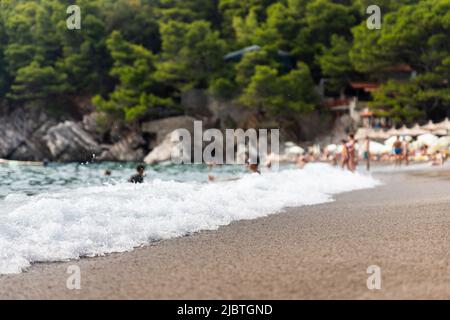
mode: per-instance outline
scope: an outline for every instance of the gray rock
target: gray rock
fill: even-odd
[[[144,151],[141,147],[145,144],[145,141],[140,134],[136,133],[132,133],[113,145],[106,151],[103,152],[100,157],[100,160],[107,161],[133,161],[137,162],[143,160],[145,155]]]
[[[64,123],[60,123],[50,128],[47,133],[43,138],[52,156],[52,158],[61,161],[87,161],[92,159],[94,155],[98,155],[101,151],[101,147],[93,138],[93,137],[82,128],[81,124],[71,121],[65,121]]]
[[[0,119],[0,158],[5,158],[9,159],[37,161],[45,158],[49,158],[51,154],[49,150],[43,142],[42,138],[48,128],[55,125],[58,122],[39,108],[32,108],[26,109],[22,108],[18,108],[11,112],[3,114]]]
[[[183,134],[179,131],[185,128],[181,128],[171,132],[166,135],[165,139],[146,156],[144,160],[145,163],[152,164],[169,161],[173,161],[175,162],[183,160],[185,163],[192,160],[193,151],[195,147],[202,149],[203,145],[203,141],[193,141],[193,137],[191,134],[190,153],[184,154],[182,151],[183,145],[178,138]],[[177,157],[181,155],[183,159],[171,159],[174,153]]]
[[[155,136],[154,140],[152,147],[160,145],[166,138],[168,134],[177,129],[185,128],[191,132],[193,131],[193,124],[196,119],[192,117],[186,116],[179,116],[175,117],[172,117],[159,120],[151,121],[143,123],[141,127],[143,133],[148,133]]]
[[[172,136],[172,132],[167,134],[164,140],[156,147],[145,157],[144,162],[148,164],[153,164],[167,161],[171,160],[172,151],[177,147],[178,143],[173,141]]]

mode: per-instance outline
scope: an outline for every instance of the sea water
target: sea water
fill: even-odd
[[[147,168],[146,183],[137,185],[126,183],[126,179],[133,174],[133,164],[80,164],[51,165],[47,167],[13,167],[0,165],[0,274],[19,273],[35,262],[61,261],[116,252],[123,252],[159,240],[182,236],[203,230],[213,230],[237,220],[256,218],[279,212],[287,207],[317,204],[332,201],[332,194],[373,187],[379,183],[369,175],[361,173],[352,173],[324,164],[309,164],[302,170],[289,166],[282,167],[277,172],[263,171],[261,175],[248,173],[242,166],[225,166],[215,168],[211,171],[203,165],[189,166],[159,165]],[[112,175],[107,178],[102,174],[105,169],[112,169]],[[215,176],[215,182],[208,182],[209,173]]]

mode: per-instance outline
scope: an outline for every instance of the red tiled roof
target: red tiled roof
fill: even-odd
[[[369,111],[363,111],[365,112],[361,112],[360,115],[362,117],[371,117],[373,116],[373,112]]]
[[[325,106],[329,107],[330,108],[346,105],[349,105],[350,101],[349,99],[345,98],[341,99],[330,99],[326,101],[325,102]]]
[[[379,87],[379,84],[375,83],[363,82],[350,82],[350,85],[355,89],[375,89]]]

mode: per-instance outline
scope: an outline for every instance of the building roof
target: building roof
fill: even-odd
[[[253,45],[241,49],[236,51],[231,52],[227,54],[223,57],[225,61],[226,60],[237,60],[242,58],[246,53],[251,52],[258,51],[262,48],[261,47],[257,45]],[[286,58],[290,57],[290,53],[282,50],[278,50],[277,52],[278,56],[285,58]]]
[[[375,114],[374,113],[370,111],[362,111],[361,113],[360,111],[360,116],[364,118],[371,117]]]
[[[225,55],[224,58],[226,60],[230,60],[240,58],[246,53],[254,51],[257,51],[261,49],[261,47],[257,45],[252,45],[236,51],[231,52]]]
[[[350,103],[350,99],[346,98],[337,98],[335,99],[327,99],[324,103],[325,106],[333,110],[347,110]]]
[[[362,89],[369,92],[372,92],[378,89],[379,88],[379,84],[378,83],[364,82],[350,82],[351,87],[354,89]]]

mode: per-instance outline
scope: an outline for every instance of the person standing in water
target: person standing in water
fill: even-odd
[[[142,183],[144,182],[145,170],[145,166],[141,165],[138,165],[136,168],[137,174],[133,175],[128,181],[128,182],[133,183]]]
[[[355,134],[351,133],[349,135],[349,141],[347,142],[348,162],[348,166],[349,170],[353,172],[356,168],[355,157],[355,142],[354,135]]]
[[[259,169],[259,164],[251,163],[247,165],[248,168],[252,173],[256,173],[261,174],[260,170]]]
[[[393,145],[395,161],[395,165],[399,165],[400,166],[402,162],[403,153],[403,149],[402,147],[403,145],[401,141],[399,136],[397,136],[397,138]]]
[[[306,156],[302,155],[298,155],[296,162],[296,166],[301,169],[305,168],[304,167],[308,162],[308,160]]]
[[[403,151],[405,163],[406,166],[410,165],[409,164],[409,143],[405,138],[403,146]]]
[[[370,171],[370,160],[371,156],[370,151],[370,141],[368,136],[367,135],[364,141],[363,150],[363,158],[366,162],[366,170],[369,171]]]
[[[341,143],[342,150],[341,155],[341,168],[343,169],[346,167],[348,167],[348,162],[349,160],[348,155],[347,142],[344,138],[343,140],[342,138]]]

